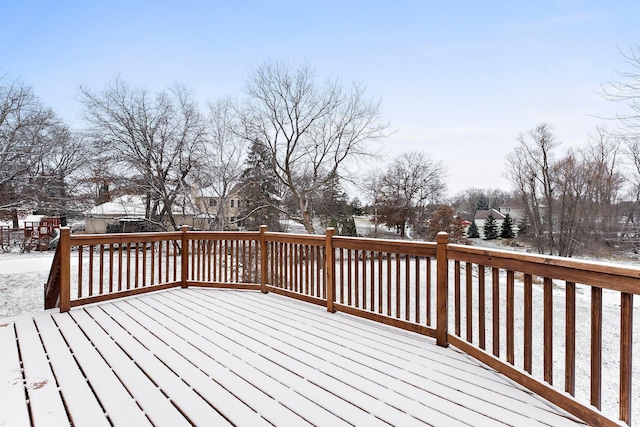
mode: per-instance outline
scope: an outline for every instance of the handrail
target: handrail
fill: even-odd
[[[326,307],[329,312],[340,311],[434,337],[439,346],[453,345],[485,363],[592,425],[620,425],[601,413],[603,372],[602,351],[611,336],[619,336],[619,419],[630,424],[632,410],[633,296],[640,294],[640,268],[450,244],[447,233],[439,233],[436,242],[410,242],[335,236],[332,229],[320,236],[268,232],[264,225],[259,232],[211,232],[191,231],[185,226],[179,232],[72,236],[63,228],[46,289],[47,302],[55,295],[62,312],[79,305],[177,286],[201,286],[258,290],[277,293]],[[603,307],[603,299],[611,293],[620,294],[619,329],[603,336],[603,325],[611,324]],[[582,358],[590,361],[589,403],[576,399],[576,365]],[[554,376],[559,372],[553,360],[558,344],[564,348],[564,388],[554,385]],[[558,322],[554,323],[554,299],[564,301],[564,342],[558,342]],[[585,350],[576,346],[576,335],[587,327],[590,343],[586,357],[579,356]],[[581,326],[580,316],[587,295],[590,326]],[[72,247],[78,258],[72,268],[70,261]],[[533,351],[537,339],[542,349],[540,356]]]
[[[44,305],[45,309],[50,309],[59,307],[60,301],[60,288],[61,284],[60,277],[60,271],[61,249],[58,245],[56,249],[47,281],[44,285]]]
[[[472,247],[454,244],[449,244],[448,249],[449,259],[467,262],[509,270],[515,270],[535,275],[551,277],[558,279],[572,281],[578,283],[586,283],[606,289],[631,293],[640,293],[640,268],[631,266],[619,266],[593,261],[585,261],[547,255],[528,254],[502,250]]]

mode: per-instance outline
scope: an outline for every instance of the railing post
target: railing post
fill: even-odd
[[[326,256],[325,257],[326,283],[327,295],[326,293],[327,301],[327,311],[331,312],[335,312],[334,304],[335,300],[335,255],[332,243],[332,238],[335,233],[335,228],[326,228],[325,249]]]
[[[448,264],[447,247],[449,239],[449,235],[445,232],[439,232],[437,235],[437,299],[436,303],[437,311],[436,340],[438,345],[444,347],[448,347]]]
[[[266,288],[267,281],[268,263],[268,251],[265,233],[269,227],[266,225],[261,225],[260,228],[259,244],[260,246],[260,278],[261,292],[266,293],[268,292]]]
[[[70,309],[70,251],[71,247],[70,240],[70,227],[62,227],[60,230],[60,238],[58,244],[60,247],[60,303],[59,307],[61,312],[68,312]],[[78,286],[82,285],[80,282]]]
[[[187,288],[188,268],[188,260],[189,254],[188,243],[189,245],[188,235],[189,225],[182,225],[181,230],[182,233],[181,238],[181,288]]]

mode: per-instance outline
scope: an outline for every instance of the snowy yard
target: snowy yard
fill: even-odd
[[[54,252],[33,252],[31,253],[0,253],[0,319],[13,316],[44,310],[44,284],[48,277]]]

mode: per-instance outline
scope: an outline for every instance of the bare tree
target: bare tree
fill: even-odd
[[[627,52],[620,50],[620,54],[627,69],[626,71],[618,71],[618,78],[609,81],[602,88],[602,95],[609,100],[626,104],[629,111],[625,113],[621,113],[616,116],[619,125],[618,136],[631,143],[640,139],[640,46],[635,47],[631,46]]]
[[[8,193],[18,194],[23,184],[32,176],[38,175],[38,168],[43,158],[50,152],[57,133],[59,122],[52,110],[41,105],[33,93],[31,88],[19,81],[5,82],[0,78],[0,195],[4,194],[3,200],[0,205],[11,203]]]
[[[557,160],[551,154],[556,145],[547,125],[541,125],[520,138],[520,144],[508,157],[509,177],[525,203],[534,242],[540,254],[546,251],[563,256],[572,256],[578,251],[585,252],[591,249],[589,245],[606,243],[607,235],[618,226],[618,216],[616,212],[617,199],[622,185],[622,179],[618,169],[618,143],[600,129],[585,149],[576,151],[570,150]]]
[[[434,160],[426,154],[421,152],[408,152],[400,155],[393,160],[381,177],[381,185],[379,198],[380,202],[379,213],[382,220],[389,226],[395,226],[400,235],[405,236],[405,226],[410,225],[415,231],[418,236],[423,234],[430,212],[429,208],[439,203],[446,190],[446,170],[442,163]]]
[[[145,197],[147,218],[161,224],[167,219],[173,228],[178,228],[173,214],[184,208],[190,195],[187,179],[196,164],[202,157],[202,144],[205,132],[204,124],[198,108],[185,88],[179,85],[153,96],[144,89],[132,88],[118,77],[98,93],[84,86],[79,87],[80,100],[84,107],[84,115],[92,141],[101,153],[103,164],[113,168],[119,168],[120,175],[127,176],[137,187],[137,193]]]
[[[557,146],[548,124],[541,124],[527,133],[519,135],[519,145],[507,156],[507,176],[511,181],[524,202],[527,215],[534,242],[539,253],[544,253],[546,249],[553,254],[556,247],[553,231],[553,211],[552,207],[554,201],[552,175],[553,149]]]
[[[274,173],[280,182],[291,194],[297,205],[297,211],[286,211],[288,218],[303,224],[308,233],[315,233],[312,208],[314,195],[332,177],[343,175],[345,162],[352,158],[367,154],[370,142],[382,138],[388,125],[379,118],[380,103],[366,98],[364,87],[354,84],[346,90],[338,80],[328,82],[323,85],[316,84],[313,70],[306,65],[295,70],[286,65],[276,62],[263,64],[251,72],[246,88],[248,98],[240,110],[240,125],[237,133],[248,141],[260,144],[269,151]]]
[[[623,59],[625,71],[617,71],[618,77],[607,82],[602,89],[602,94],[608,100],[624,104],[627,108],[627,112],[617,114],[615,118],[619,127],[610,133],[622,143],[623,153],[627,158],[628,166],[626,173],[628,188],[628,196],[632,201],[626,213],[627,220],[625,234],[628,238],[636,242],[636,250],[640,245],[640,195],[640,46],[630,46],[627,51],[619,50]]]
[[[371,205],[374,225],[374,235],[371,237],[378,237],[380,222],[381,224],[380,212],[382,192],[382,181],[383,171],[378,169],[368,172],[362,179],[361,187],[364,189],[365,194]]]
[[[196,180],[198,184],[198,191],[202,192],[206,191],[208,195],[213,196],[216,201],[215,206],[204,206],[207,215],[214,220],[217,229],[223,230],[229,226],[228,221],[227,208],[231,191],[240,183],[243,170],[243,163],[246,157],[248,143],[245,139],[241,138],[234,132],[235,118],[235,109],[231,98],[209,102],[209,114],[207,120],[207,137],[205,141],[203,158],[196,172]]]
[[[59,123],[52,127],[50,133],[56,137],[51,138],[49,149],[46,155],[40,158],[29,180],[29,191],[23,193],[25,197],[31,201],[38,211],[49,214],[57,214],[63,216],[77,214],[91,205],[91,188],[87,184],[86,177],[89,170],[90,158],[89,146],[82,134],[70,130],[66,125]]]

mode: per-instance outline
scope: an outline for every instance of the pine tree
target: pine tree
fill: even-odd
[[[473,222],[472,220],[471,224],[468,229],[467,233],[467,237],[470,238],[479,238],[480,236],[478,228],[474,220]]]
[[[489,240],[498,239],[498,229],[497,224],[492,214],[490,214],[485,221],[483,229],[484,233],[484,239]]]
[[[350,213],[350,208],[348,202],[347,195],[344,191],[340,182],[340,178],[337,173],[332,173],[325,181],[325,185],[317,192],[312,196],[312,207],[314,216],[321,221],[322,225],[329,226],[335,223],[343,223]]]
[[[267,225],[270,231],[282,231],[279,219],[279,200],[276,186],[277,180],[268,165],[272,162],[269,152],[264,147],[254,141],[247,156],[246,167],[241,180],[241,193],[243,201],[240,216],[244,219],[243,223],[247,230],[258,230],[261,225]]]
[[[517,226],[518,228],[518,236],[522,236],[526,235],[529,230],[529,226],[528,219],[527,217],[522,217]]]
[[[342,224],[341,233],[339,233],[343,236],[346,236],[357,237],[357,230],[354,218],[352,217],[348,217],[350,218],[345,219]]]
[[[514,224],[513,220],[508,213],[506,215],[502,224],[500,236],[502,238],[510,239],[515,237],[515,234],[513,228]]]

